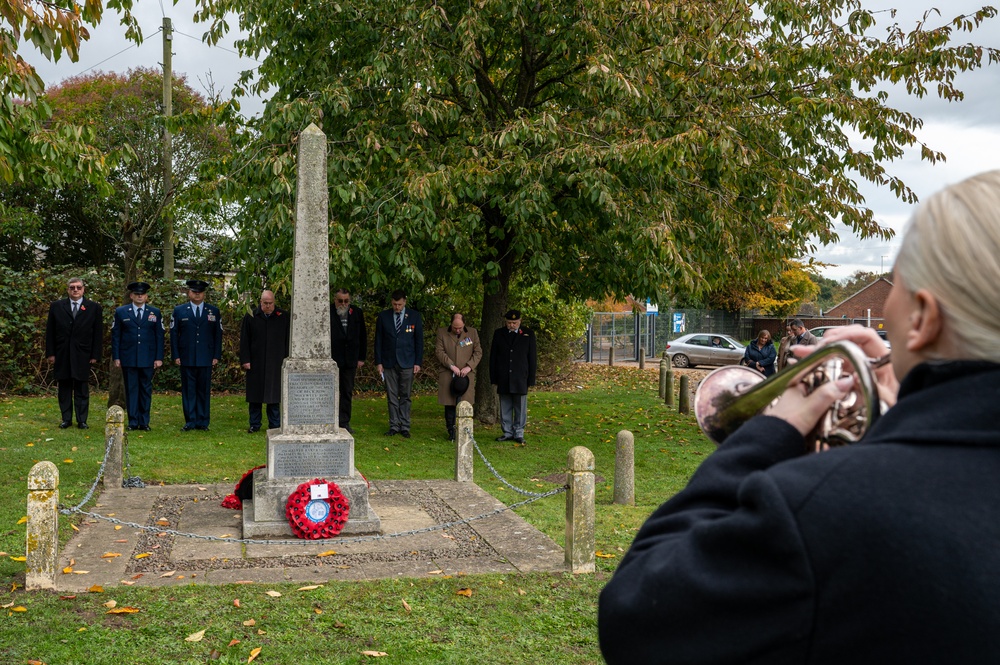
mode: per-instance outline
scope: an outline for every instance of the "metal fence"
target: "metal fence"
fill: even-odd
[[[668,309],[657,313],[611,312],[594,312],[590,323],[577,355],[578,360],[586,362],[606,362],[613,347],[615,361],[638,361],[640,348],[645,348],[647,358],[660,355],[669,341],[683,334],[698,332],[727,334],[741,341],[749,340],[752,336],[753,318],[747,313],[716,310]]]

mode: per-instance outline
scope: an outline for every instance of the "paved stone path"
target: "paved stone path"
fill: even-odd
[[[61,554],[56,581],[59,592],[85,591],[95,584],[105,587],[127,584],[155,586],[249,582],[316,582],[438,575],[566,570],[562,548],[511,511],[443,530],[356,542],[334,539],[287,544],[236,543],[173,535],[170,531],[228,538],[241,538],[241,512],[220,507],[224,495],[232,491],[232,485],[183,485],[107,490],[89,511],[124,521],[165,529],[147,531],[87,516]],[[504,505],[474,484],[440,480],[432,481],[372,481],[370,503],[381,518],[383,534],[401,533],[489,513]],[[542,501],[565,501],[559,494]]]

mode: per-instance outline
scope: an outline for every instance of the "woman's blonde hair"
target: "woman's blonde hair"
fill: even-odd
[[[925,289],[938,298],[956,342],[961,345],[963,357],[1000,362],[1000,231],[1000,169],[971,177],[934,194],[918,208],[906,226],[895,270],[910,291]]]

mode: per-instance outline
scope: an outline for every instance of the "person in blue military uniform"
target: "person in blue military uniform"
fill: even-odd
[[[210,418],[211,375],[213,367],[221,360],[223,330],[220,311],[217,307],[205,302],[205,293],[209,286],[207,282],[200,280],[187,280],[189,302],[174,307],[170,325],[171,353],[174,363],[180,367],[182,402],[185,421],[182,431],[199,430],[208,430]]]
[[[421,314],[417,311],[406,307],[406,293],[400,289],[391,294],[392,308],[383,311],[377,316],[374,343],[374,357],[378,371],[385,383],[389,416],[389,428],[385,435],[392,436],[398,434],[405,438],[410,438],[411,411],[411,393],[414,376],[420,372],[423,359],[423,331]]]
[[[115,366],[122,369],[129,429],[149,431],[150,408],[152,389],[152,379],[155,369],[162,367],[164,354],[164,326],[160,309],[147,304],[150,285],[144,282],[133,282],[127,285],[132,303],[116,308],[111,329],[112,356]]]

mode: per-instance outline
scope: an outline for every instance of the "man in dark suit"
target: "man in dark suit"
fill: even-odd
[[[505,327],[496,330],[492,340],[490,358],[490,377],[499,394],[502,435],[496,439],[502,441],[512,440],[523,444],[527,413],[527,389],[536,382],[537,356],[536,338],[532,331],[521,326],[521,313],[517,310],[509,310],[505,315]]]
[[[274,293],[268,289],[261,294],[259,307],[252,313],[246,315],[242,321],[240,339],[240,362],[246,373],[246,400],[249,405],[249,434],[259,431],[262,424],[262,404],[267,403],[268,427],[274,429],[280,426],[281,372],[283,359],[288,356],[289,342],[290,318],[285,311],[276,307]]]
[[[182,400],[185,422],[182,431],[199,430],[209,430],[210,416],[211,378],[212,369],[221,359],[223,330],[219,308],[205,302],[205,293],[209,286],[207,282],[200,280],[187,280],[189,302],[174,307],[170,327],[171,351],[174,363],[180,367]]]
[[[331,354],[339,369],[339,427],[353,434],[353,430],[350,425],[354,385],[357,369],[364,365],[367,351],[367,335],[363,312],[359,307],[351,305],[351,296],[349,291],[342,288],[335,293],[334,303],[331,308]]]
[[[150,431],[149,423],[153,372],[163,364],[164,348],[164,328],[160,310],[147,304],[149,284],[144,282],[132,282],[127,287],[133,304],[116,308],[111,331],[112,345],[112,357],[116,367],[121,367],[125,391],[129,430]]]
[[[423,340],[422,317],[418,311],[406,307],[406,293],[397,289],[391,295],[392,307],[380,313],[376,321],[375,340],[375,362],[386,387],[389,416],[388,436],[399,434],[405,438],[410,438],[411,391],[414,375],[420,372],[423,355]]]
[[[49,363],[53,365],[53,373],[58,385],[58,398],[61,414],[60,429],[72,426],[72,413],[75,407],[78,428],[86,430],[89,411],[89,380],[91,367],[101,359],[103,342],[103,326],[101,305],[84,297],[85,287],[82,278],[73,278],[68,281],[68,298],[55,301],[50,304],[46,328],[46,355]]]

